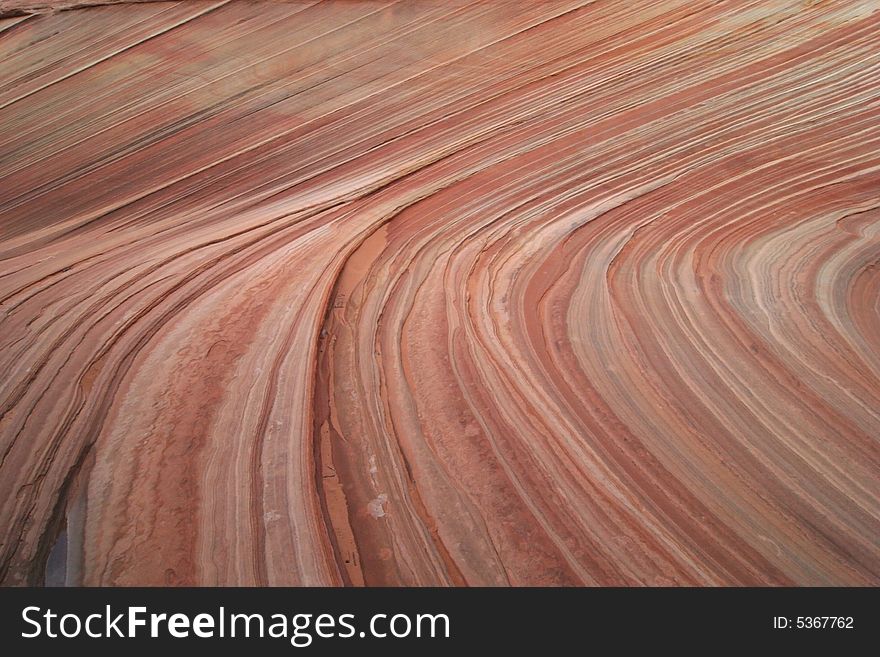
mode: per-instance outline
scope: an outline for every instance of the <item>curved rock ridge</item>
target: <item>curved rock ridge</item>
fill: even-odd
[[[4,3],[0,40],[0,579],[6,585],[880,585],[880,5],[873,1],[427,1],[111,3],[77,11],[44,11],[83,3]]]

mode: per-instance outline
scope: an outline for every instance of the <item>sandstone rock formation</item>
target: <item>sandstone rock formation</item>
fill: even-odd
[[[1,583],[320,585],[601,585],[880,584],[880,5],[873,0],[444,2],[439,1],[0,3],[0,516]]]

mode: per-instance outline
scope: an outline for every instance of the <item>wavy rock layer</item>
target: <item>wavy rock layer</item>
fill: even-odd
[[[3,583],[322,585],[880,584],[880,7],[873,1],[377,2],[196,2],[129,4],[36,14],[52,3],[8,3],[0,32],[0,575]]]

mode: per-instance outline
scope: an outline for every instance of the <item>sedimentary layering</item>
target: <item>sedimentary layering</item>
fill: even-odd
[[[102,3],[0,2],[0,581],[5,584],[554,585],[880,584],[880,1],[400,1]]]

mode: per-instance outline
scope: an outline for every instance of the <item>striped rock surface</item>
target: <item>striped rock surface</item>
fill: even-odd
[[[361,1],[96,3],[1,2],[0,51],[0,577],[1,583],[321,585],[880,585],[880,1],[451,1]]]

